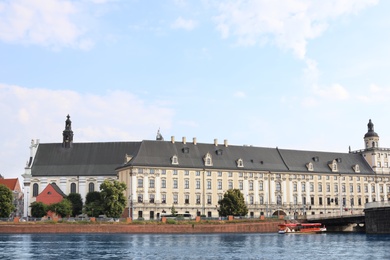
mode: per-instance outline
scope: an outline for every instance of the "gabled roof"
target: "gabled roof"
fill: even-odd
[[[12,191],[16,191],[20,192],[21,191],[18,178],[13,178],[9,179],[0,179],[0,184],[2,184],[9,188]]]
[[[80,175],[87,176],[116,176],[115,168],[124,163],[125,154],[132,155],[136,154],[140,146],[140,142],[101,142],[99,143],[74,143],[71,148],[63,148],[61,143],[39,144],[34,160],[31,171],[32,177],[37,176],[76,176]]]
[[[52,183],[50,184],[49,184],[56,192],[64,198],[67,196],[56,184],[57,183]]]

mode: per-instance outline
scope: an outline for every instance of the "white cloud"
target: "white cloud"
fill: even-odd
[[[245,98],[246,96],[246,94],[245,93],[241,91],[238,91],[234,93],[234,97],[239,98]]]
[[[85,36],[87,29],[80,25],[81,18],[88,15],[82,12],[82,7],[75,2],[68,0],[55,0],[35,1],[14,0],[8,1],[0,5],[0,40],[11,43],[34,44],[52,48],[71,47],[85,49],[89,49],[94,43]]]
[[[166,132],[170,131],[174,114],[172,109],[157,100],[150,102],[125,91],[115,91],[109,92],[104,95],[84,94],[68,90],[27,89],[23,87],[0,84],[0,113],[2,120],[2,126],[0,130],[0,135],[4,137],[0,146],[0,157],[1,173],[7,177],[11,175],[16,176],[23,173],[23,168],[28,157],[30,140],[38,138],[44,143],[57,142],[62,142],[62,134],[67,113],[71,116],[75,142],[104,141],[130,141],[146,139],[154,139],[159,126]]]
[[[316,90],[316,94],[321,97],[334,100],[345,100],[349,98],[350,96],[348,92],[342,85],[338,84],[332,84],[331,86],[324,88],[318,89]]]
[[[321,36],[328,27],[331,20],[344,15],[355,14],[368,6],[376,4],[379,0],[330,0],[324,1],[302,0],[276,0],[272,1],[264,0],[230,0],[219,4],[217,7],[220,13],[215,19],[217,28],[220,32],[223,38],[233,37],[237,37],[237,43],[243,45],[253,45],[260,43],[269,42],[281,48],[291,50],[299,58],[304,59],[306,55],[306,48],[308,40]]]
[[[363,95],[358,95],[357,98],[360,101],[367,103],[390,102],[390,88],[382,87],[379,86],[375,84],[371,84],[368,88],[368,91]]]
[[[197,21],[192,20],[188,19],[185,19],[181,17],[180,17],[175,20],[171,27],[175,29],[182,29],[190,31],[197,27]]]

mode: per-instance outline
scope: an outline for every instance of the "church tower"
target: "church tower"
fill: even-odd
[[[73,132],[71,128],[71,122],[69,114],[67,115],[67,119],[65,122],[65,129],[63,132],[63,140],[62,147],[65,148],[71,148],[73,143]]]
[[[379,138],[378,134],[374,131],[374,125],[370,118],[368,125],[367,123],[368,128],[368,132],[366,133],[364,137],[365,145],[365,149],[376,148],[380,147],[379,146]]]
[[[367,133],[364,135],[365,149],[361,150],[360,152],[372,168],[377,174],[389,174],[390,172],[389,164],[390,154],[390,148],[383,148],[379,147],[379,136],[374,130],[374,125],[370,119],[367,125],[368,129]]]

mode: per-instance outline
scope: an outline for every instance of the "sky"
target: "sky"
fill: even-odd
[[[380,137],[380,147],[390,147],[390,37],[390,1],[378,0],[188,0],[0,0],[0,114],[2,123],[0,129],[0,174],[7,178],[20,178],[30,154],[29,147],[32,139],[39,139],[41,143],[61,143],[67,114],[71,116],[74,142],[101,142],[155,140],[158,128],[166,141],[173,135],[178,142],[185,136],[189,142],[195,136],[198,143],[212,143],[216,138],[220,144],[226,139],[230,145],[248,145],[286,149],[340,152],[364,148],[363,136],[367,131],[367,123],[371,118]]]

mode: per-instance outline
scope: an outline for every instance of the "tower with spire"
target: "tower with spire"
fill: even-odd
[[[368,130],[364,137],[365,149],[358,151],[366,160],[368,163],[377,174],[390,174],[389,168],[390,162],[389,163],[390,157],[390,148],[381,148],[379,145],[379,136],[374,130],[374,124],[370,118],[367,126]]]
[[[71,148],[73,143],[73,132],[71,126],[71,122],[69,114],[67,115],[67,119],[65,122],[65,129],[63,132],[63,138],[62,147],[65,148]]]

